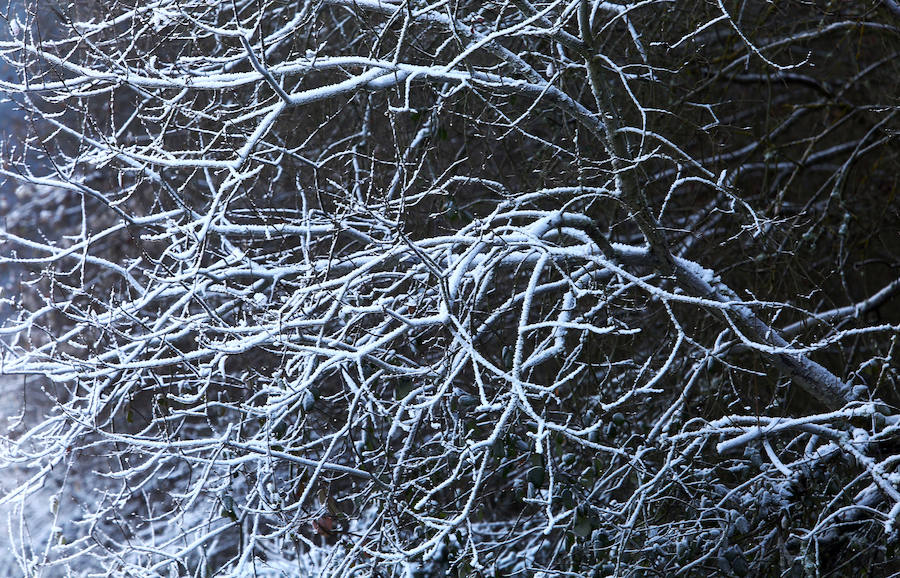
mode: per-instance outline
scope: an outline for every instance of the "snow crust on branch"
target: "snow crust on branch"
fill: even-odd
[[[768,3],[695,3],[691,11],[667,0],[619,3],[579,0],[432,3],[371,0],[218,3],[162,0],[146,4],[74,3],[43,38],[35,10],[0,43],[0,55],[18,71],[0,89],[36,120],[2,175],[18,184],[19,202],[0,228],[0,265],[17,273],[21,296],[0,295],[0,373],[25,377],[2,387],[25,404],[0,444],[0,462],[19,476],[0,502],[11,509],[12,556],[27,575],[250,575],[397,576],[501,573],[628,574],[642,567],[668,575],[831,564],[819,546],[851,547],[870,536],[873,564],[886,564],[900,512],[898,481],[896,258],[878,248],[893,213],[865,232],[844,189],[864,165],[873,187],[890,187],[893,178],[873,156],[895,159],[896,108],[880,105],[876,81],[894,70],[889,52],[899,33],[876,9],[848,8],[791,22]],[[851,66],[820,46],[862,35],[871,51]],[[812,507],[802,497],[816,483],[824,497]],[[834,79],[819,71],[839,59]],[[756,114],[772,121],[745,127]]]

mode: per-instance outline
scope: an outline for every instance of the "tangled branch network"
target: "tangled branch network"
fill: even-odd
[[[4,434],[0,463],[17,475],[2,501],[9,509],[10,554],[26,576],[435,576],[451,570],[462,576],[725,575],[830,571],[861,563],[881,573],[893,564],[900,507],[898,460],[898,167],[896,82],[899,46],[895,2],[814,3],[794,2],[301,0],[128,2],[79,0],[7,11],[0,54],[18,76],[0,82],[0,92],[30,118],[0,170],[19,197],[0,229],[0,261],[11,281],[0,297],[1,373],[17,376],[2,394],[22,406]]]

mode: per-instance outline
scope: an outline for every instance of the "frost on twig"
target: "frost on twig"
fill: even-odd
[[[22,400],[0,443],[0,458],[16,483],[3,487],[13,562],[30,575],[85,575],[352,576],[592,574],[755,575],[769,570],[830,572],[851,558],[889,572],[900,506],[898,485],[896,204],[897,116],[892,104],[898,31],[883,3],[871,1],[833,9],[798,3],[518,1],[433,3],[372,0],[218,3],[160,0],[151,3],[77,2],[41,33],[31,5],[0,42],[0,57],[17,72],[0,89],[32,118],[0,172],[20,192],[0,227],[0,282],[0,373],[27,377],[3,383],[3,395]]]

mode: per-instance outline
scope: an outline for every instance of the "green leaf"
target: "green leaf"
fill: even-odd
[[[591,535],[593,528],[590,519],[585,516],[578,515],[576,518],[573,530],[576,536],[584,539]]]
[[[544,467],[536,466],[531,468],[528,472],[526,476],[527,481],[534,484],[537,487],[542,487],[544,483],[545,479],[545,472]]]

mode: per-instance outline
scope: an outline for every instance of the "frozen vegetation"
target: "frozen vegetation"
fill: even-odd
[[[0,80],[0,95],[29,122],[4,144],[0,173],[15,196],[0,220],[0,408],[0,514],[4,514],[0,576],[374,576],[883,576],[895,571],[900,509],[900,200],[898,80],[900,73],[900,6],[892,0],[846,2],[517,0],[154,0],[38,0],[4,12],[0,55],[13,73]]]

